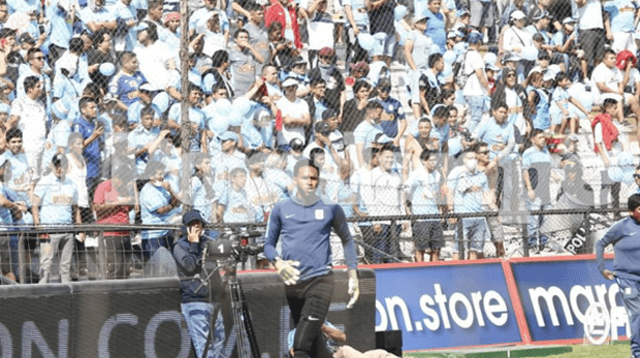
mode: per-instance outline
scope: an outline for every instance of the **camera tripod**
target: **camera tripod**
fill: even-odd
[[[217,260],[217,266],[209,272],[205,268],[208,247],[204,249],[202,264],[202,276],[198,275],[201,283],[196,290],[196,292],[208,285],[209,293],[209,301],[216,307],[210,319],[210,330],[205,347],[204,358],[208,354],[210,345],[215,342],[215,325],[221,304],[215,305],[213,289],[217,289],[221,292],[229,294],[233,326],[229,335],[225,340],[220,357],[228,358],[232,355],[233,349],[227,352],[225,348],[229,346],[235,346],[238,358],[260,358],[261,356],[254,329],[241,285],[237,277],[237,264],[247,259],[249,255],[255,255],[262,251],[262,247],[253,247],[247,246],[235,247],[229,246],[233,253],[231,257]],[[215,245],[215,251],[222,250],[221,246]],[[224,279],[220,274],[220,269],[224,271]],[[213,249],[212,245],[208,246]]]

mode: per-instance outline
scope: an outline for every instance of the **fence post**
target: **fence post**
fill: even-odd
[[[392,255],[395,259],[399,259],[400,258],[399,253],[399,247],[400,245],[398,237],[396,225],[396,221],[395,220],[391,220],[390,231],[391,235],[390,240],[390,252],[388,254]]]
[[[20,283],[25,285],[26,281],[26,265],[28,264],[26,261],[25,245],[24,240],[24,232],[19,232],[18,247],[18,257],[19,269]]]
[[[97,256],[97,269],[98,273],[97,276],[98,280],[104,280],[106,277],[106,253],[104,239],[104,231],[100,229],[98,236],[98,249]]]
[[[524,257],[528,257],[530,256],[529,249],[528,240],[527,225],[526,220],[524,224],[522,224],[522,236],[523,244],[522,242],[523,248],[523,255]]]
[[[457,219],[456,228],[458,236],[459,254],[459,259],[461,260],[465,260],[466,253],[465,250],[465,243],[463,226],[462,217],[458,217]]]
[[[586,254],[589,254],[594,253],[594,244],[593,246],[594,241],[592,237],[591,236],[591,230],[590,225],[591,227],[590,218],[590,212],[586,212],[585,214],[584,212],[584,217],[583,221],[585,224],[584,231],[585,229],[585,247],[584,249]]]

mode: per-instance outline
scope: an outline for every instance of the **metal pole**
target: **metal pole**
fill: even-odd
[[[465,251],[466,241],[464,235],[463,224],[462,222],[463,218],[459,216],[456,224],[457,228],[456,229],[458,234],[459,254],[459,260],[465,260],[466,250]]]
[[[181,188],[186,190],[181,190],[187,197],[190,193],[189,187],[190,179],[189,160],[184,160],[188,157],[184,155],[190,151],[190,138],[191,128],[189,118],[189,111],[188,90],[189,84],[188,80],[189,66],[189,53],[188,49],[189,43],[189,28],[188,24],[189,16],[189,11],[188,0],[181,0],[180,5],[180,13],[181,21],[180,28],[181,34],[180,51],[179,51],[181,70],[180,69],[181,77],[181,146],[183,155],[182,166]]]
[[[523,223],[525,224],[522,224],[522,230],[523,236],[522,234],[523,240],[523,255],[524,257],[528,257],[530,256],[529,251],[528,235],[527,228],[527,223]]]
[[[18,252],[19,274],[19,280],[21,284],[25,284],[26,280],[27,266],[30,265],[30,262],[27,262],[27,255],[25,251],[25,247],[24,234],[25,233],[21,232],[18,237]]]

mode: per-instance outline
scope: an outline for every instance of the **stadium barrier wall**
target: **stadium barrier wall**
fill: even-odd
[[[37,356],[62,358],[67,357],[193,357],[189,335],[180,311],[180,293],[178,278],[169,278],[95,281],[66,284],[0,286],[0,305],[4,313],[0,316],[0,357],[26,357]],[[260,349],[271,357],[283,357],[287,349],[287,336],[290,329],[290,316],[281,279],[275,272],[248,272],[238,274],[250,313]],[[374,315],[376,283],[373,270],[363,269],[360,273],[360,300],[352,310],[346,310],[348,277],[345,270],[334,270],[335,289],[328,319],[344,331],[357,349],[366,350],[375,348]],[[231,333],[233,321],[229,311],[229,299],[223,299],[223,311],[228,347],[234,347],[235,339]]]
[[[574,344],[583,342],[585,314],[590,304],[596,302],[605,303],[609,312],[623,306],[617,283],[603,279],[596,267],[594,254],[562,257],[524,258],[506,260],[492,259],[472,261],[374,265],[366,266],[375,270],[377,283],[376,302],[376,331],[402,330],[404,351],[488,346],[555,343]],[[616,321],[614,332],[618,338],[628,336],[628,318]],[[607,267],[612,268],[612,256],[608,255],[606,261]]]

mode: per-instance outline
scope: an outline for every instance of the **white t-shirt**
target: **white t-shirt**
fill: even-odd
[[[609,68],[603,63],[601,63],[593,70],[592,77],[592,81],[594,85],[592,89],[594,96],[598,96],[602,94],[597,86],[597,83],[603,83],[612,90],[617,92],[619,83],[624,79],[622,74],[617,67]]]
[[[469,77],[463,90],[463,96],[482,96],[486,94],[484,87],[481,85],[479,80],[475,72],[476,69],[482,69],[484,75],[485,62],[482,57],[478,52],[474,50],[469,50],[465,55],[463,69],[464,74],[472,73]]]
[[[13,101],[11,109],[11,116],[19,116],[18,127],[23,133],[23,144],[25,151],[29,152],[38,151],[43,151],[46,139],[46,117],[45,108],[38,102],[33,100],[25,95]]]
[[[512,51],[513,48],[518,48],[522,49],[526,47],[534,46],[532,35],[525,29],[519,29],[514,26],[512,26],[504,32],[503,45],[503,49],[506,51]]]
[[[300,98],[296,98],[294,102],[289,101],[286,97],[283,97],[276,102],[277,108],[281,110],[282,117],[286,116],[290,116],[295,118],[299,118],[305,114],[310,115],[308,103]],[[287,145],[295,138],[299,138],[305,144],[305,131],[304,127],[288,127],[284,124],[282,131],[278,132],[277,141],[279,145]]]
[[[153,90],[165,90],[170,80],[170,72],[167,66],[167,62],[173,59],[175,62],[175,58],[173,54],[177,54],[176,49],[172,50],[164,42],[156,41],[155,43],[147,47],[139,46],[134,49],[134,53],[136,54],[140,64],[139,68],[147,79]]]

